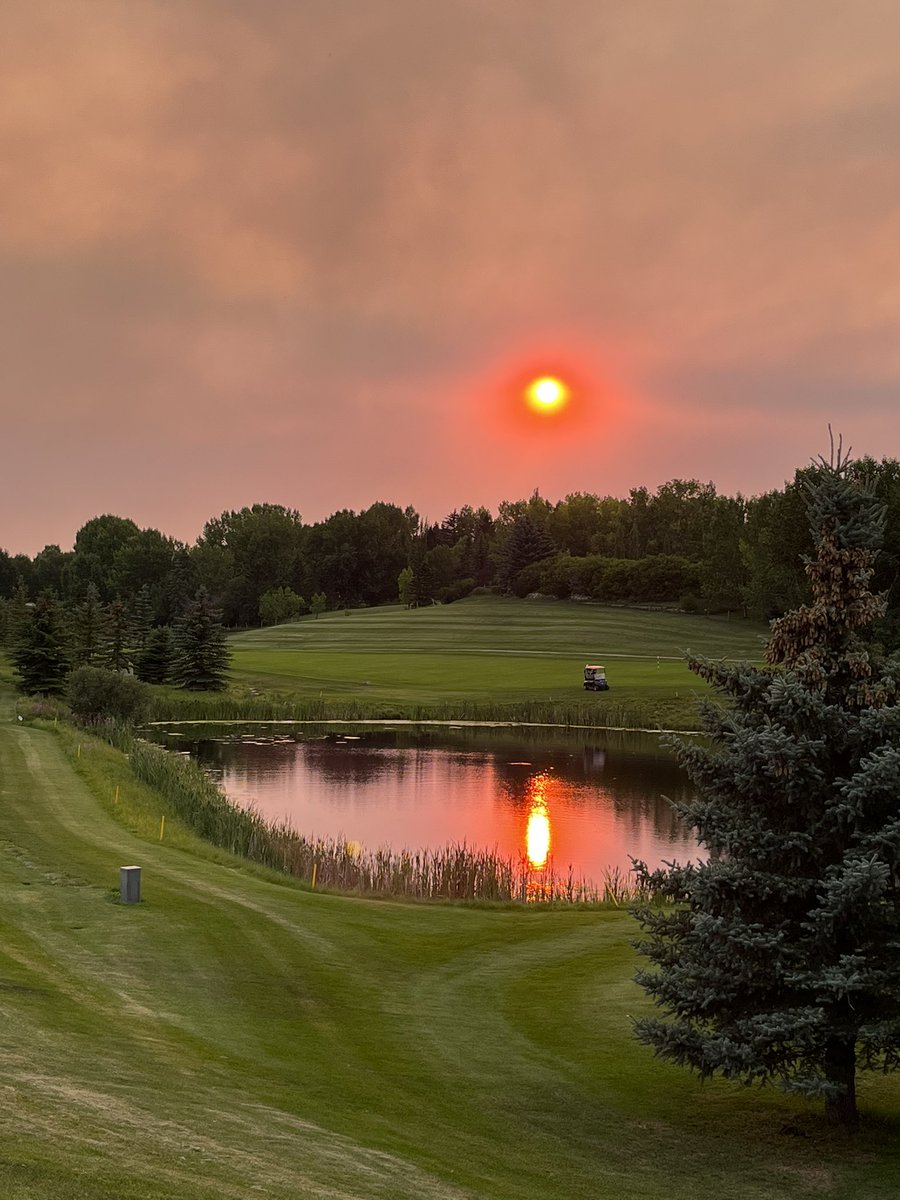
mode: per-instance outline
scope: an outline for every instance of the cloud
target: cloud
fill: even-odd
[[[897,377],[900,311],[900,162],[893,148],[900,110],[896,56],[900,11],[891,0],[781,1],[513,0],[230,2],[219,0],[10,0],[0,52],[0,337],[6,380],[2,403],[24,456],[48,463],[140,441],[147,462],[183,470],[171,436],[196,449],[206,443],[229,463],[234,494],[293,486],[285,431],[300,440],[311,510],[373,500],[405,480],[407,503],[426,490],[431,511],[467,501],[461,483],[494,504],[508,487],[625,488],[648,473],[683,474],[674,451],[716,474],[723,460],[744,488],[754,469],[761,487],[773,485],[765,446],[730,456],[727,419],[736,439],[753,413],[796,417],[798,447],[817,401],[855,395],[854,417],[892,453],[889,400]],[[512,462],[497,469],[503,434],[494,397],[515,362],[555,353],[562,344],[601,397],[610,375],[618,401],[594,406],[588,450],[574,436],[541,455],[511,428]],[[136,497],[162,524],[204,507],[196,473]],[[96,501],[74,477],[64,497],[49,485],[42,511]],[[723,424],[717,451],[692,448],[712,419]],[[421,469],[423,442],[455,449]],[[597,483],[590,483],[591,464],[612,453]],[[351,481],[328,466],[354,461]],[[653,433],[671,416],[675,440]],[[210,471],[201,486],[227,496]],[[50,422],[67,433],[56,450]]]

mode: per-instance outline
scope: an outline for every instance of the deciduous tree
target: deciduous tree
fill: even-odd
[[[398,594],[400,602],[406,607],[410,608],[414,602],[415,597],[414,580],[414,574],[413,569],[407,566],[400,571],[398,578]]]
[[[298,617],[307,607],[304,598],[298,595],[291,588],[276,588],[265,593],[260,597],[259,606],[259,616],[263,625],[275,625],[289,621]]]
[[[310,609],[316,620],[321,613],[326,612],[327,606],[327,599],[323,592],[318,592],[313,594],[310,603]]]

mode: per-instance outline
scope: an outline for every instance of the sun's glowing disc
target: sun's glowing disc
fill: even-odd
[[[550,376],[543,376],[532,381],[525,390],[525,397],[530,407],[536,411],[547,413],[558,411],[564,406],[569,397],[569,389],[560,379]]]

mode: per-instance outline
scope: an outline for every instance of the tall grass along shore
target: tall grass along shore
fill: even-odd
[[[109,729],[105,740],[126,757],[131,775],[159,795],[162,811],[177,818],[184,826],[210,844],[263,867],[270,868],[310,886],[375,897],[400,897],[418,900],[493,901],[523,903],[624,904],[644,895],[620,870],[606,872],[601,880],[586,880],[571,873],[559,876],[551,870],[533,871],[524,860],[515,862],[492,851],[459,843],[430,851],[363,847],[335,838],[310,838],[287,823],[269,822],[255,811],[235,805],[195,762],[120,729]],[[96,736],[81,734],[78,754],[86,741],[96,741]],[[67,739],[71,748],[75,744],[71,733]]]

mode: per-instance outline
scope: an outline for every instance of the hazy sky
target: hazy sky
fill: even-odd
[[[616,494],[678,476],[713,480],[721,491],[753,494],[779,485],[826,444],[829,421],[859,453],[900,456],[900,4],[891,0],[4,0],[0,43],[0,547],[32,554],[50,541],[67,547],[88,517],[110,511],[192,542],[209,516],[260,500],[296,506],[307,520],[385,499],[439,520],[455,507],[541,493],[553,500],[577,490]],[[530,373],[561,372],[575,388],[571,407],[561,419],[525,415],[517,394]]]

